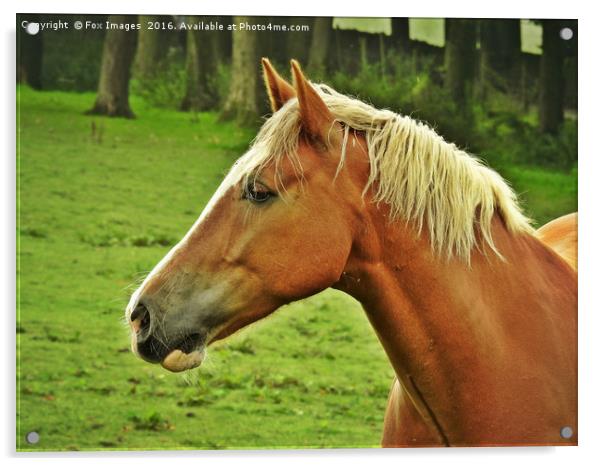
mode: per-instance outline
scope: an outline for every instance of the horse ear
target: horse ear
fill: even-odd
[[[263,74],[264,80],[271,105],[272,111],[275,112],[279,110],[287,101],[295,97],[295,91],[293,87],[277,73],[267,58],[262,58]]]
[[[292,71],[294,88],[298,98],[302,124],[312,141],[319,142],[322,147],[328,147],[329,135],[334,119],[330,111],[325,103],[311,84],[305,77],[302,72],[299,63],[295,60],[291,60]]]

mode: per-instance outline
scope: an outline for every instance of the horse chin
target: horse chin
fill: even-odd
[[[172,372],[181,372],[198,367],[203,361],[205,354],[204,348],[194,350],[188,353],[186,353],[179,349],[175,349],[166,356],[161,363],[162,367]]]

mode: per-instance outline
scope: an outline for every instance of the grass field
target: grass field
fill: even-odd
[[[137,120],[91,118],[82,114],[94,102],[92,94],[40,93],[21,87],[18,91],[19,239],[17,445],[18,450],[51,450],[366,447],[379,446],[383,415],[393,372],[358,303],[345,295],[331,290],[287,307],[214,347],[202,368],[187,376],[175,375],[136,359],[129,351],[129,339],[121,317],[130,292],[136,284],[189,228],[233,161],[243,152],[254,132],[217,122],[214,113],[194,115],[149,108],[140,100],[132,100]],[[503,167],[503,172],[527,201],[527,209],[541,222],[576,209],[576,173],[547,172],[533,168]],[[29,431],[39,431],[40,443],[30,446],[23,440]]]

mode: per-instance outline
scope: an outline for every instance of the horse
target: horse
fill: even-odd
[[[506,445],[577,445],[577,274],[573,267],[547,244],[545,230],[538,236],[507,182],[482,162],[441,137],[426,124],[339,93],[325,84],[310,83],[295,60],[291,60],[292,84],[280,76],[267,59],[262,59],[263,74],[272,110],[246,153],[236,161],[190,230],[151,271],[131,297],[124,314],[131,327],[132,350],[143,359],[177,373],[200,365],[209,345],[274,312],[285,304],[311,296],[331,286],[359,300],[396,373],[384,419],[382,447]]]
[[[578,217],[577,213],[572,213],[553,220],[549,222],[537,230],[535,234],[539,239],[550,247],[572,266],[571,267],[577,271],[578,232]]]

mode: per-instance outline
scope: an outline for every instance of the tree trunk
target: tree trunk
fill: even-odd
[[[332,17],[317,17],[314,21],[310,48],[309,52],[308,71],[312,73],[318,73],[325,72],[327,68],[327,59],[329,50],[332,24]]]
[[[230,86],[229,91],[221,116],[221,120],[234,120],[240,124],[247,125],[257,122],[259,117],[258,93],[259,87],[259,66],[257,45],[258,39],[258,33],[254,31],[243,31],[237,30],[232,32],[232,60]],[[254,18],[237,16],[232,20],[236,24],[247,22],[252,23]]]
[[[224,30],[216,33],[214,38],[212,41],[213,53],[214,61],[217,68],[220,64],[230,63],[232,52],[232,33],[227,30],[228,25],[232,23],[233,19],[231,16],[218,16],[216,20],[224,26]]]
[[[335,29],[335,41],[337,48],[337,66],[340,71],[348,73],[355,76],[359,71],[361,58],[360,35],[359,31],[353,30]]]
[[[288,32],[273,29],[261,32],[258,34],[256,46],[258,51],[258,57],[268,57],[273,63],[288,64],[290,58],[290,54],[288,48]],[[288,28],[289,22],[289,18],[263,16],[261,17],[253,17],[253,24],[260,25],[265,27],[285,24]]]
[[[291,57],[288,45],[288,32],[281,30],[272,30],[260,34],[260,41],[257,46],[261,53],[261,57],[269,58],[272,63],[282,66],[284,69],[288,68],[289,61]],[[280,27],[284,26],[288,27],[290,24],[289,18],[283,17],[264,17],[261,23],[265,25],[270,23],[274,26]],[[261,18],[255,18],[257,22]]]
[[[381,57],[380,48],[380,37],[383,34],[377,33],[366,33],[360,32],[360,41],[362,37],[365,38],[366,54],[366,60],[367,64],[374,64],[379,63]]]
[[[480,68],[481,88],[485,97],[489,86],[505,91],[509,89],[515,89],[515,83],[520,80],[521,68],[521,36],[519,19],[486,19],[480,21],[480,53],[481,59]]]
[[[165,17],[159,16],[140,16],[139,22],[142,24],[142,28],[138,31],[138,43],[134,60],[133,73],[136,78],[143,79],[147,79],[156,75],[161,65],[161,61],[166,57],[169,44],[165,32],[160,29],[147,29],[148,22],[160,22],[165,20]]]
[[[563,111],[563,46],[560,31],[562,27],[562,22],[558,20],[542,20],[543,34],[542,54],[540,64],[540,84],[539,107],[539,127],[542,132],[550,134],[556,134],[563,121],[564,116]]]
[[[410,49],[409,24],[409,18],[391,18],[391,23],[392,29],[391,34],[388,41],[391,47],[397,50],[404,52],[408,52]]]
[[[39,15],[29,15],[23,14],[18,16],[17,26],[18,30],[17,45],[17,82],[27,84],[34,89],[42,89],[42,83],[43,44],[43,34],[40,32],[34,35],[27,33],[25,28],[21,27],[21,23],[25,21],[31,23],[35,23],[41,21]]]
[[[218,93],[215,84],[217,73],[216,53],[214,43],[217,39],[217,34],[222,34],[222,32],[209,31],[201,31],[187,30],[186,55],[186,74],[187,78],[186,93],[181,105],[182,110],[187,110],[202,111],[214,108],[218,101]],[[213,20],[207,17],[206,21]]]
[[[134,118],[134,115],[129,106],[129,86],[130,70],[134,55],[136,43],[134,32],[117,29],[111,29],[106,32],[104,44],[97,98],[93,108],[86,113],[93,114]],[[109,21],[113,23],[123,23],[131,21],[131,16],[110,16]]]
[[[309,51],[312,39],[311,29],[313,22],[311,18],[299,17],[291,17],[288,22],[290,27],[302,26],[303,25],[309,26],[310,31],[294,31],[292,30],[286,33],[285,38],[288,55],[288,59],[295,59],[303,65],[307,66]]]
[[[460,109],[466,109],[467,100],[471,93],[476,61],[476,21],[471,19],[446,19],[445,68],[445,84],[453,99]]]

